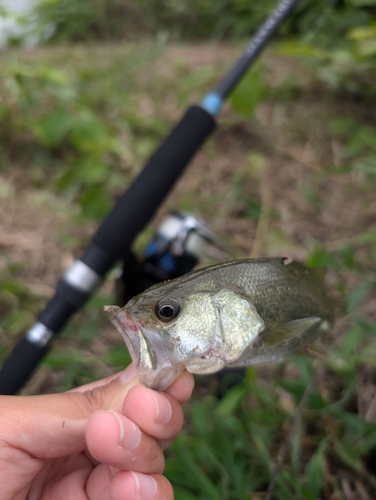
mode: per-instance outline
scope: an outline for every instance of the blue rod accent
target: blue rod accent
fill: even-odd
[[[221,109],[223,104],[223,100],[220,96],[220,95],[214,92],[211,92],[205,96],[201,103],[201,107],[209,113],[214,116],[218,114]]]

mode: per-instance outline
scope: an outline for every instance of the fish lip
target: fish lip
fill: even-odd
[[[129,351],[133,362],[135,365],[138,372],[142,372],[145,370],[155,369],[157,363],[155,354],[145,333],[145,330],[139,322],[126,313],[125,314],[125,318],[121,320],[117,318],[121,333]]]
[[[131,356],[133,363],[138,367],[140,359],[140,333],[139,328],[135,330],[124,325],[122,331],[122,335]]]
[[[140,342],[139,333],[139,324],[130,318],[126,311],[120,310],[113,315],[111,319],[113,323],[121,334],[125,342],[133,362],[137,365],[139,356],[138,354],[140,350],[139,347]]]

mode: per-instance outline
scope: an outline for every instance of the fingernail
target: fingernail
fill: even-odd
[[[119,377],[122,383],[125,385],[131,381],[135,376],[136,375],[136,371],[135,367],[133,363],[131,363],[120,375]]]
[[[132,474],[136,484],[136,494],[143,498],[150,498],[157,494],[158,486],[156,480],[152,476],[145,474],[140,473],[136,473],[132,471],[128,471]]]
[[[171,404],[167,398],[156,392],[150,389],[150,391],[154,399],[156,408],[155,421],[160,424],[165,424],[171,419],[172,413],[172,408]]]
[[[133,450],[139,446],[141,439],[141,432],[138,426],[128,418],[122,416],[115,411],[109,410],[108,412],[113,414],[116,418],[118,420],[120,432],[119,436],[118,445],[123,448]]]

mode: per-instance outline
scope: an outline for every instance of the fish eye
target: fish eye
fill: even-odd
[[[165,298],[158,301],[155,306],[155,313],[158,319],[164,322],[169,322],[176,318],[180,311],[180,304],[173,299],[169,298]]]

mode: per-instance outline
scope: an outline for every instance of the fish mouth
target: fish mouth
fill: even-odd
[[[156,329],[147,329],[124,310],[117,310],[111,317],[111,321],[121,334],[127,346],[141,383],[153,389],[162,391],[171,384],[176,377],[184,370],[185,366],[180,363],[173,362],[170,358],[171,354],[163,345],[160,332]]]
[[[121,310],[112,320],[114,324],[121,334],[126,344],[136,369],[139,374],[157,369],[157,362],[155,354],[151,346],[144,333],[144,329],[140,323]]]

